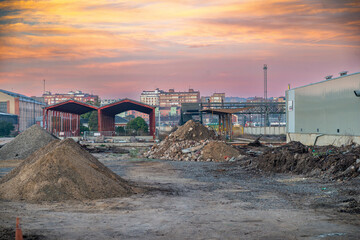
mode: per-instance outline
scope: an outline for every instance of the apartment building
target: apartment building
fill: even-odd
[[[173,89],[169,89],[168,93],[164,91],[160,93],[159,94],[159,103],[160,107],[181,107],[182,102],[183,103],[195,103],[200,102],[200,92],[198,91],[194,91],[194,89],[190,89],[186,92],[177,92]]]
[[[95,95],[87,93],[82,93],[84,92],[77,90],[79,91],[69,91],[69,92],[65,94],[61,93],[57,93],[53,94],[52,93],[48,91],[43,94],[44,100],[44,102],[48,105],[52,105],[61,102],[71,99],[82,102],[94,102],[92,103],[98,102],[99,98],[98,95]]]
[[[160,93],[163,93],[164,91],[158,88],[153,91],[143,91],[141,94],[140,98],[140,102],[153,106],[158,106],[159,104],[159,97]]]

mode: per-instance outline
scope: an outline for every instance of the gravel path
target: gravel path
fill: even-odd
[[[126,179],[158,189],[149,193],[134,195],[130,197],[91,201],[58,203],[41,205],[10,202],[0,202],[0,225],[3,229],[13,227],[16,216],[20,216],[24,233],[35,233],[45,236],[49,239],[357,239],[360,234],[360,219],[358,214],[342,213],[338,211],[352,195],[359,195],[359,180],[345,183],[338,182],[328,183],[315,179],[307,179],[300,176],[280,175],[264,176],[245,171],[234,163],[190,162],[147,160],[122,160],[115,154],[94,154],[109,168]]]

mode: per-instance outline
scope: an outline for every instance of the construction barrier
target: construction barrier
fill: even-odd
[[[23,240],[23,236],[22,231],[20,227],[20,220],[17,216],[16,221],[16,227],[15,236],[15,240]]]

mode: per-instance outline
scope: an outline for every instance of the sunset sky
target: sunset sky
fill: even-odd
[[[99,95],[103,98],[132,98],[138,100],[142,90],[165,89],[186,90],[190,87],[200,91],[202,95],[208,95],[214,92],[225,92],[227,96],[249,97],[263,95],[263,64],[268,64],[268,96],[283,96],[289,82],[293,88],[322,80],[327,75],[337,76],[340,71],[347,70],[351,73],[360,72],[360,1],[356,0],[218,0],[205,1],[195,0],[137,0],[129,1],[105,0],[101,1],[87,0],[68,1],[52,0],[22,1],[0,0],[0,88],[28,95],[41,95],[43,91],[43,79],[46,79],[46,90],[53,92],[67,92],[71,90],[81,90]]]

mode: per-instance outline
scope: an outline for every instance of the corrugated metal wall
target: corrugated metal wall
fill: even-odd
[[[355,97],[354,90],[360,90],[360,73],[356,73],[306,86],[289,90],[286,92],[287,102],[287,132],[294,133],[314,133],[336,135],[341,135],[360,136],[360,97]],[[292,111],[288,109],[292,103]]]

